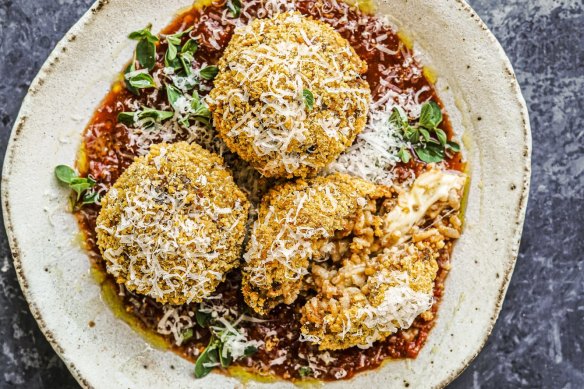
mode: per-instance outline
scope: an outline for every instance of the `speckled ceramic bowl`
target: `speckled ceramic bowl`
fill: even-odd
[[[153,22],[155,32],[167,24],[179,8],[190,5],[189,0],[166,0],[162,8],[158,0],[103,0],[97,2],[58,45],[32,84],[13,131],[4,165],[2,189],[4,218],[20,283],[33,313],[45,335],[82,386],[99,388],[196,387],[229,388],[243,385],[235,379],[214,373],[199,381],[192,377],[193,365],[174,354],[153,348],[123,322],[117,319],[100,297],[100,290],[89,272],[89,262],[79,243],[76,221],[66,210],[67,195],[53,177],[53,167],[61,163],[73,164],[81,141],[81,133],[93,111],[132,52],[134,43],[126,39],[127,32]],[[530,171],[530,131],[526,107],[509,61],[493,36],[469,6],[461,0],[393,0],[380,3],[379,12],[389,14],[399,29],[413,40],[416,48],[438,76],[438,92],[445,103],[455,129],[464,130],[463,138],[470,167],[471,183],[464,234],[456,246],[437,323],[417,360],[388,362],[378,370],[359,375],[351,380],[331,383],[330,387],[442,387],[456,377],[481,350],[497,318],[516,259],[527,200]],[[286,381],[268,384],[248,382],[247,387],[294,387]]]

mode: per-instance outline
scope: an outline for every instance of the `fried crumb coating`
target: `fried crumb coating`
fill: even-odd
[[[117,282],[124,285],[131,291],[152,297],[161,303],[177,305],[200,301],[212,293],[228,271],[238,266],[248,217],[249,204],[245,196],[234,183],[231,174],[224,166],[222,158],[201,148],[197,145],[182,142],[173,144],[160,144],[152,146],[149,154],[136,159],[119,178],[101,201],[102,208],[97,219],[97,242],[106,263],[107,271],[114,276]]]
[[[247,26],[237,29],[218,65],[219,71],[210,94],[209,105],[217,131],[229,148],[267,177],[289,178],[310,176],[331,162],[350,146],[366,124],[371,95],[368,83],[361,78],[367,70],[366,62],[361,60],[347,41],[329,25],[303,16],[297,12],[280,14],[272,19],[256,19]]]
[[[379,191],[379,187],[366,181],[343,174],[334,174],[327,177],[319,177],[307,180],[302,179],[274,187],[262,200],[257,220],[254,224],[244,257],[242,290],[246,303],[258,313],[265,314],[280,303],[289,304],[295,301],[304,285],[304,279],[308,272],[310,261],[316,261],[326,255],[327,240],[334,235],[336,231],[345,229],[350,222],[349,217],[356,212],[360,202],[368,202],[365,198],[373,195]]]
[[[437,259],[444,248],[460,235],[461,224],[458,213],[465,177],[460,174],[432,170],[420,175],[409,190],[378,185],[343,174],[293,182],[276,187],[263,199],[246,252],[242,288],[245,300],[257,313],[265,314],[279,304],[292,304],[302,292],[308,301],[301,309],[302,339],[318,344],[322,350],[344,349],[355,346],[367,347],[402,328],[409,328],[415,319],[432,308],[434,283],[438,270]]]

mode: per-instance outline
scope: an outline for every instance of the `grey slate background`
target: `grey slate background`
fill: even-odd
[[[533,133],[533,169],[531,193],[520,254],[501,315],[485,349],[460,378],[452,384],[451,388],[584,388],[584,54],[584,2],[580,0],[469,0],[471,4],[499,39],[512,61],[529,108]],[[93,0],[0,0],[0,149],[2,160],[18,109],[30,83],[55,44],[87,9]],[[76,383],[40,332],[28,309],[17,282],[3,226],[0,227],[0,388],[77,388]]]

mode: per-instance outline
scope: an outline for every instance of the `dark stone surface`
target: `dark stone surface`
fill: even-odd
[[[531,194],[519,259],[500,318],[484,350],[471,366],[451,387],[456,388],[584,388],[584,102],[584,6],[582,0],[470,0],[471,4],[499,39],[513,63],[529,107],[533,132],[533,170]],[[29,84],[56,43],[90,5],[92,0],[0,0],[0,151],[3,156],[14,120]],[[40,332],[20,292],[2,225],[0,229],[0,388],[77,388],[76,383]]]

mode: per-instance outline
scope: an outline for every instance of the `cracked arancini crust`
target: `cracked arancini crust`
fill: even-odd
[[[304,286],[304,280],[311,260],[317,260],[325,255],[327,239],[333,236],[337,230],[341,230],[351,223],[350,218],[355,213],[361,201],[367,202],[364,198],[379,197],[386,194],[385,188],[345,174],[335,174],[307,180],[302,179],[276,186],[263,198],[259,210],[258,219],[254,224],[244,257],[242,290],[246,303],[260,314],[265,314],[281,303],[292,304]]]

